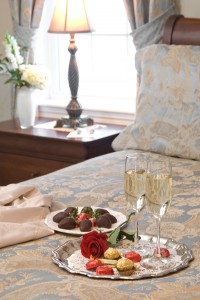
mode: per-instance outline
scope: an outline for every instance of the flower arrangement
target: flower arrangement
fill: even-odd
[[[24,60],[20,53],[20,48],[17,43],[16,39],[12,36],[6,33],[4,36],[4,41],[3,43],[5,51],[5,57],[0,59],[0,74],[6,74],[10,76],[8,80],[4,83],[13,83],[16,87],[20,88],[24,86],[30,88],[43,89],[45,88],[47,79],[45,70],[38,65],[24,64]]]

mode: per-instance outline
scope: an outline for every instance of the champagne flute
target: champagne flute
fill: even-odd
[[[172,171],[171,164],[169,160],[165,161],[166,160],[155,161],[157,160],[152,160],[148,162],[146,181],[146,199],[149,210],[157,220],[157,248],[153,255],[144,261],[144,266],[156,270],[160,268],[165,270],[168,266],[169,260],[161,257],[160,236],[160,225],[162,217],[166,214],[171,202],[172,196]]]
[[[145,205],[145,194],[146,178],[147,160],[145,156],[146,155],[138,154],[135,154],[131,155],[127,155],[125,161],[124,188],[127,202],[135,212],[136,232],[134,244],[134,248],[137,248],[137,250],[141,250],[141,254],[145,256],[145,250],[139,244],[139,232],[138,219],[139,213]]]

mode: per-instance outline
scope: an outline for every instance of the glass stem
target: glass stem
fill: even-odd
[[[157,221],[157,253],[156,257],[160,258],[161,257],[160,248],[160,220],[162,219],[158,218]]]
[[[135,223],[136,227],[135,225],[136,229],[135,242],[135,244],[138,244],[139,240],[139,230],[138,217],[139,213],[136,209],[135,214]]]

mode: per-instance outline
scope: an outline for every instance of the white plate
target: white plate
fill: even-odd
[[[53,212],[48,215],[45,220],[45,224],[52,229],[56,231],[76,235],[82,235],[87,233],[89,232],[81,232],[79,228],[78,227],[74,229],[69,230],[60,228],[58,227],[58,223],[54,222],[53,219],[54,215],[55,215],[59,212],[64,211],[64,209],[62,210]],[[103,208],[105,209],[111,214],[115,216],[117,220],[117,223],[112,224],[112,227],[108,229],[109,228],[102,228],[96,227],[96,226],[91,229],[93,230],[101,230],[101,232],[109,232],[111,231],[120,225],[125,221],[126,221],[126,216],[123,214],[119,212],[112,210],[108,208]],[[80,212],[83,207],[78,207],[78,211],[80,214]],[[93,209],[94,210],[102,207],[92,207]]]

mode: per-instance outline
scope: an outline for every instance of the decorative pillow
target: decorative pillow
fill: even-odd
[[[112,146],[115,151],[125,149],[137,149],[159,153],[166,155],[192,159],[200,160],[200,46],[186,46],[158,44],[149,46],[139,51],[136,55],[136,67],[138,71],[140,82],[138,93],[138,103],[135,123],[127,127],[113,142]]]

